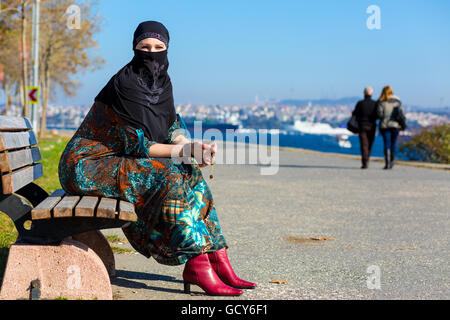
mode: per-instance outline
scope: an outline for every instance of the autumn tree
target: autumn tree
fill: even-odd
[[[29,58],[29,46],[26,39],[29,39],[30,31],[28,21],[30,13],[30,5],[31,0],[2,0],[0,8],[0,40],[2,43],[2,52],[0,63],[5,71],[2,83],[8,100],[12,86],[10,82],[15,80],[16,89],[20,94],[20,98],[23,112],[23,116],[28,116],[28,111],[26,89],[29,77]],[[20,66],[20,78],[15,78],[15,68]],[[20,59],[20,65],[15,65],[14,57],[11,57],[11,53]],[[16,52],[15,37],[21,37],[17,44],[19,44]]]
[[[80,84],[73,80],[74,75],[98,68],[104,64],[104,60],[97,56],[89,54],[91,50],[97,48],[97,43],[93,38],[96,33],[100,31],[100,18],[96,11],[97,1],[83,1],[78,4],[72,0],[40,0],[39,81],[41,92],[42,111],[41,115],[40,136],[45,135],[47,109],[49,101],[55,101],[56,88],[60,87],[67,96],[74,96]],[[29,81],[29,68],[27,58],[30,53],[27,44],[31,39],[30,24],[27,17],[31,14],[26,10],[31,10],[28,5],[31,0],[8,0],[3,5],[6,11],[1,14],[6,14],[11,27],[11,34],[2,31],[0,41],[14,41],[13,36],[21,35],[19,51],[15,51],[18,46],[11,46],[8,52],[2,53],[2,57],[6,55],[3,63],[0,59],[0,63],[12,67],[17,63],[13,61],[14,57],[20,56],[19,52],[25,51],[24,58],[19,71],[22,76],[21,80],[17,80],[17,70],[5,68],[7,75],[16,82],[21,81],[19,88],[24,88]],[[23,104],[26,108],[26,99]]]
[[[41,24],[45,28],[45,32],[41,32],[40,55],[40,80],[42,91],[42,114],[40,136],[44,135],[46,126],[46,113],[49,100],[55,95],[57,86],[63,89],[64,93],[69,96],[74,96],[80,84],[73,80],[73,76],[80,73],[84,73],[88,69],[92,71],[101,66],[105,61],[99,57],[89,55],[89,51],[97,47],[97,43],[93,38],[96,33],[100,31],[100,19],[94,9],[97,3],[96,1],[85,1],[75,7],[71,7],[74,3],[69,0],[41,0]],[[79,25],[74,24],[72,19],[76,19],[76,14],[79,14]],[[69,10],[75,8],[72,12]]]
[[[10,108],[12,104],[13,87],[20,82],[20,64],[21,62],[17,54],[17,45],[19,42],[19,38],[15,32],[4,23],[0,21],[0,31],[1,29],[0,38],[0,84],[5,94],[6,102],[3,114],[6,114]]]

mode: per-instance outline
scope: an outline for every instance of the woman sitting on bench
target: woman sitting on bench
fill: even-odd
[[[190,284],[198,285],[207,293],[213,295],[241,295],[244,288],[255,288],[256,284],[239,279],[230,266],[226,251],[227,245],[221,229],[210,190],[202,175],[200,168],[211,164],[217,148],[215,144],[192,143],[179,133],[182,120],[175,112],[171,81],[167,72],[169,64],[167,57],[169,34],[166,28],[159,22],[149,21],[140,24],[135,31],[133,42],[134,58],[117,73],[100,92],[89,112],[62,154],[59,165],[59,176],[62,187],[69,194],[100,196],[121,199],[131,202],[135,205],[138,221],[123,229],[124,233],[133,247],[147,258],[153,257],[159,263],[169,265],[185,264],[183,275],[186,293],[190,293]]]

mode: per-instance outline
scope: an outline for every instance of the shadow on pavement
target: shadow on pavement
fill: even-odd
[[[137,272],[125,270],[116,270],[116,275],[111,280],[111,284],[122,287],[136,289],[146,289],[165,292],[174,293],[184,293],[182,283],[184,282],[175,278],[176,277],[141,272]],[[173,289],[165,287],[148,286],[148,285],[142,282],[132,280],[158,281],[180,283],[180,289]]]
[[[156,274],[142,272],[138,272],[126,270],[116,270],[116,278],[120,278],[133,279],[140,280],[161,281],[167,281],[179,283],[183,283],[182,282],[181,280],[177,280],[175,277]]]
[[[360,168],[358,167],[347,167],[331,166],[327,166],[309,165],[305,165],[283,164],[279,164],[278,167],[283,168],[281,167],[300,168],[309,169],[313,168],[322,169],[341,169],[356,170],[360,170]],[[263,167],[270,167],[270,165],[257,164],[254,166]]]

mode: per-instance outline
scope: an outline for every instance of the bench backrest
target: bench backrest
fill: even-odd
[[[43,168],[41,163],[38,163],[41,159],[40,149],[37,145],[38,141],[31,125],[30,121],[26,118],[20,117],[0,116],[0,163],[1,185],[2,193],[5,195],[11,194],[37,179],[43,176]]]

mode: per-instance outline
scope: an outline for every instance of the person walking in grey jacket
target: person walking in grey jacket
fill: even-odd
[[[380,120],[379,125],[379,129],[383,139],[384,145],[385,169],[392,169],[394,165],[396,149],[396,143],[401,127],[397,119],[400,112],[404,115],[404,109],[402,103],[399,98],[395,96],[391,87],[386,85],[383,89],[377,105],[377,115]]]

